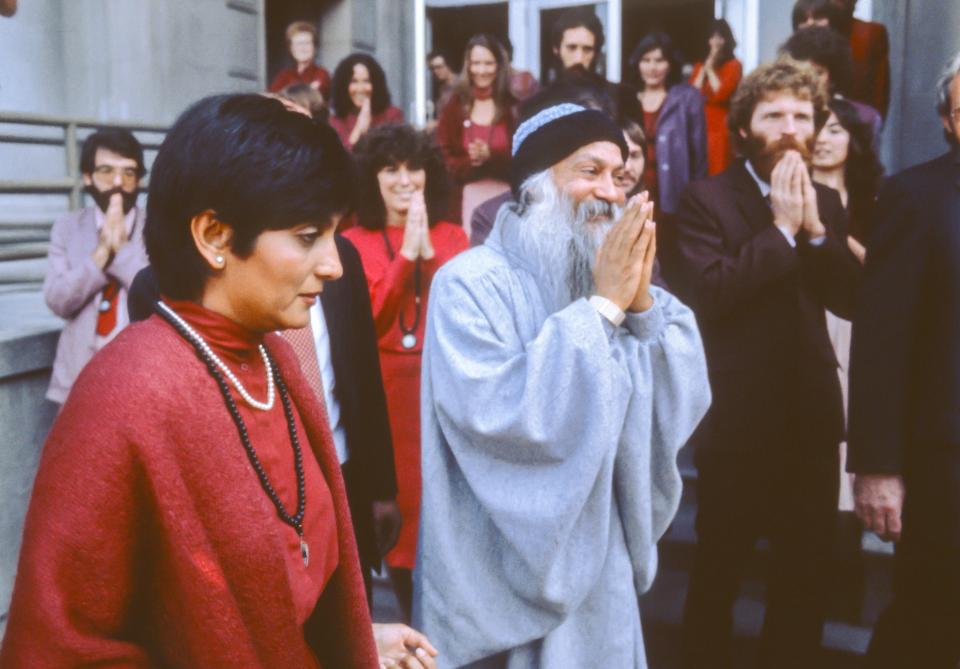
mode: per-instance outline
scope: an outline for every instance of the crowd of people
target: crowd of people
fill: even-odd
[[[347,667],[503,669],[647,665],[638,600],[657,576],[657,547],[681,503],[677,452],[692,447],[697,471],[697,541],[683,615],[682,656],[685,669],[733,667],[733,608],[751,551],[766,537],[771,556],[757,666],[781,669],[821,666],[821,638],[837,553],[856,561],[863,528],[897,543],[893,601],[878,623],[867,659],[870,667],[957,667],[960,623],[960,458],[955,427],[960,197],[960,54],[943,71],[936,98],[949,149],[943,157],[884,180],[877,150],[890,95],[884,27],[855,19],[851,0],[797,0],[791,34],[775,59],[744,75],[729,24],[713,20],[699,61],[686,66],[668,33],[651,31],[632,49],[622,85],[600,75],[604,28],[591,11],[565,11],[550,32],[553,61],[542,82],[512,65],[510,42],[482,33],[466,42],[460,75],[444,52],[429,53],[435,115],[424,130],[405,123],[375,57],[355,52],[329,72],[317,64],[317,27],[298,20],[285,31],[292,62],[263,94],[211,96],[189,106],[169,131],[152,166],[145,210],[136,200],[146,170],[142,146],[127,130],[103,129],[86,138],[79,163],[92,205],[62,217],[53,227],[44,296],[64,326],[47,397],[63,406],[45,444],[29,512],[0,666]],[[372,624],[372,575],[386,564],[405,622]]]

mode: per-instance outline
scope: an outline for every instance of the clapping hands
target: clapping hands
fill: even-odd
[[[417,191],[412,196],[411,204],[408,211],[400,253],[404,257],[411,261],[421,258],[425,260],[433,259],[435,252],[430,237],[430,232],[427,211],[422,191]]]
[[[114,193],[110,198],[103,225],[100,229],[98,243],[93,255],[94,261],[101,270],[107,267],[120,249],[127,242],[127,235],[125,225],[125,215],[123,211],[123,196],[119,193]]]
[[[598,252],[594,273],[597,294],[608,299],[624,311],[639,312],[647,310],[654,303],[649,291],[656,252],[656,226],[652,218],[654,204],[648,200],[648,193],[644,192],[630,199],[622,216],[606,236]]]
[[[795,237],[801,230],[807,233],[809,239],[816,239],[826,234],[826,229],[820,220],[815,189],[806,166],[799,152],[792,150],[786,152],[779,162],[775,165],[771,174],[771,205],[776,225],[789,231]]]

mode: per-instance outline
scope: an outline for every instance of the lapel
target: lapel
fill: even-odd
[[[350,384],[353,376],[348,369],[353,358],[350,351],[349,325],[352,321],[350,298],[350,282],[358,280],[354,273],[355,267],[350,261],[344,262],[343,243],[338,235],[336,241],[343,268],[343,276],[338,280],[326,283],[320,297],[321,305],[329,337],[330,352],[334,375],[337,381],[334,391],[337,396],[338,401],[342,401],[342,384]]]
[[[79,213],[78,227],[80,232],[78,243],[73,246],[73,254],[74,258],[86,258],[93,254],[99,240],[99,233],[96,225],[95,208],[91,206],[82,209]]]
[[[761,193],[759,187],[745,167],[745,159],[740,158],[736,161],[729,171],[733,186],[736,193],[735,200],[742,219],[748,228],[754,232],[770,226],[773,221],[771,208]]]

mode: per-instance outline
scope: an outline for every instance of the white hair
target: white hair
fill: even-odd
[[[937,82],[937,110],[939,114],[944,117],[951,117],[952,111],[951,106],[950,89],[954,80],[960,73],[960,52],[957,52],[950,60],[943,70],[942,70]]]

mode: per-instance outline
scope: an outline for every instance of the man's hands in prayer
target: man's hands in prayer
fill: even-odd
[[[419,191],[413,194],[411,204],[408,212],[400,254],[412,262],[420,257],[427,261],[431,259],[436,255],[431,242],[428,218],[423,192]]]
[[[623,311],[644,311],[652,305],[653,301],[649,294],[650,279],[655,255],[655,223],[651,220],[654,204],[648,201],[648,194],[644,192],[630,199],[621,218],[607,234],[599,250],[593,274],[598,295],[611,301]]]
[[[807,168],[799,152],[791,150],[786,152],[773,169],[771,176],[771,191],[770,196],[775,225],[788,231],[792,236],[796,236],[801,230],[805,231],[810,239],[816,239],[826,234],[825,228],[820,220],[815,189]]]
[[[902,479],[899,475],[889,475],[857,474],[854,483],[855,512],[867,529],[873,531],[884,541],[899,541],[902,529],[901,516],[905,491]]]
[[[99,232],[99,240],[93,255],[94,261],[99,269],[104,270],[110,263],[116,254],[126,241],[126,231],[124,221],[125,216],[123,212],[123,199],[121,193],[115,193],[111,196],[106,213],[104,223]]]
[[[381,669],[436,669],[436,663],[434,659],[439,653],[432,645],[425,635],[403,624],[380,624],[374,623],[373,628]]]

